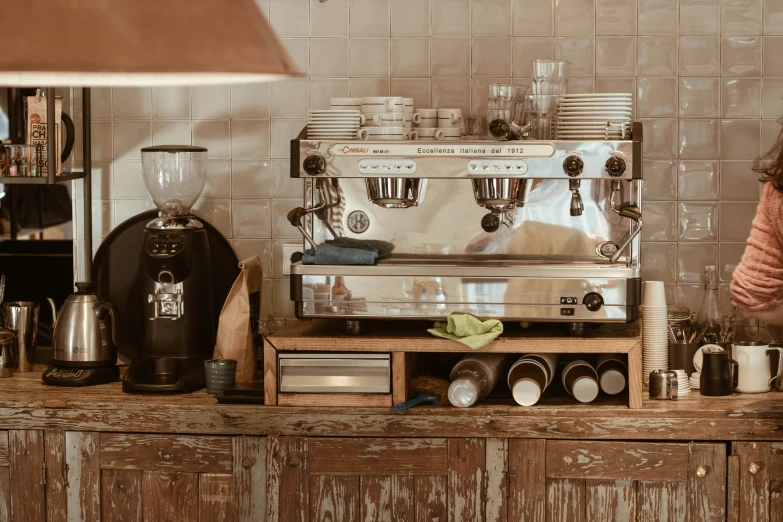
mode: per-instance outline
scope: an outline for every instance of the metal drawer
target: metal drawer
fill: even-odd
[[[278,353],[278,385],[280,393],[379,393],[386,394],[391,393],[391,354],[370,354],[356,353],[350,354],[300,353]]]

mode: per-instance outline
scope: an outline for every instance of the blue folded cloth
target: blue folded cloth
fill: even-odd
[[[302,264],[329,265],[373,265],[377,260],[387,256],[393,251],[394,245],[388,242],[377,240],[363,240],[341,237],[332,240],[328,240],[321,244],[315,251],[308,249],[302,257]]]

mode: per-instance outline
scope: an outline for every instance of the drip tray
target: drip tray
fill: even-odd
[[[386,394],[391,393],[391,354],[287,353],[279,353],[278,358],[278,385],[280,393],[373,393]]]

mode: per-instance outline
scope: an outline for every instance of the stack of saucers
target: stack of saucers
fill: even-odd
[[[678,396],[680,397],[690,395],[691,389],[689,382],[689,378],[685,370],[678,369],[673,371],[677,374],[678,380]]]
[[[360,112],[355,110],[311,110],[309,114],[307,129],[307,139],[337,140],[350,140],[357,139],[357,132],[364,122],[364,118]]]
[[[557,139],[566,140],[614,140],[629,139],[633,110],[633,96],[629,93],[586,93],[584,94],[565,94],[560,97],[557,119]]]
[[[643,294],[641,310],[642,316],[643,373],[645,383],[649,378],[649,374],[655,370],[668,370],[668,338],[667,309],[665,296],[664,283],[659,281],[645,281],[643,287]]]
[[[700,388],[700,377],[701,373],[699,372],[693,372],[689,378],[689,382],[691,389],[695,390],[699,390]]]

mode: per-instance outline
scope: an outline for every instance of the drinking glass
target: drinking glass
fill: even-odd
[[[466,126],[464,140],[486,140],[488,131],[488,122],[486,117],[470,117],[464,118],[465,126]]]
[[[504,84],[489,84],[488,110],[498,110],[509,111],[513,110],[515,104],[526,92],[525,87],[516,85]]]
[[[533,81],[533,88],[534,94],[549,95],[561,95],[566,93],[568,75],[570,68],[570,62],[563,60],[532,60],[531,65]]]
[[[530,122],[531,126],[529,138],[540,140],[549,140],[554,139],[556,130],[557,105],[559,97],[555,95],[541,95],[537,94],[532,96],[531,102],[532,106]]]

